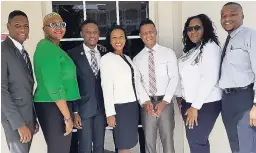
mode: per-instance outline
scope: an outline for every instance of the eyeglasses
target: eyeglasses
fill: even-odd
[[[187,31],[190,32],[192,32],[194,30],[197,32],[198,31],[203,27],[199,25],[194,25],[196,26],[191,26],[187,27]]]
[[[149,35],[156,34],[156,31],[148,31],[140,34],[144,35],[143,36]]]
[[[48,25],[46,25],[43,27],[47,26],[53,28],[65,28],[66,27],[66,23],[65,22],[53,23],[55,22],[51,23]]]
[[[86,31],[84,32],[88,35],[98,35],[99,33],[99,31]]]

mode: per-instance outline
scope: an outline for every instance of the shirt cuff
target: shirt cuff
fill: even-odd
[[[11,124],[12,130],[16,130],[21,127],[25,125],[26,125],[24,121],[20,120],[17,120],[16,122],[12,124],[11,122]]]
[[[106,113],[106,117],[110,117],[111,116],[116,115],[116,113],[114,105],[112,106],[107,106],[106,111],[105,109]]]
[[[163,99],[165,101],[169,103],[173,102],[172,101],[172,97],[171,97],[167,95],[165,95]]]
[[[151,100],[150,99],[149,97],[147,98],[142,98],[139,100],[140,104],[141,105],[142,105],[146,102]]]
[[[192,103],[192,105],[191,106],[199,110],[200,110],[203,104],[201,103]]]
[[[182,91],[181,87],[178,86],[176,89],[175,94],[174,95],[178,97],[182,97]]]

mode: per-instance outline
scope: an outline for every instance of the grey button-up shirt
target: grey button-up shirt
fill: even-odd
[[[231,38],[227,47],[226,54],[226,55],[223,60],[222,67],[221,76],[219,82],[219,86],[223,89],[227,88],[242,87],[246,86],[252,83],[254,83],[254,87],[253,88],[255,92],[256,90],[256,31],[252,29],[242,26],[241,26],[236,30],[234,31],[230,34]],[[256,92],[254,98],[254,103],[256,103]]]

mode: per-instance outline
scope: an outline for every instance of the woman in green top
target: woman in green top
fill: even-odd
[[[39,122],[41,126],[47,145],[48,149],[48,153],[69,153],[69,149],[71,144],[71,134],[73,126],[73,122],[71,116],[68,105],[71,105],[70,101],[76,100],[80,98],[76,75],[76,69],[74,64],[69,56],[59,47],[60,39],[62,39],[65,33],[66,29],[66,23],[62,19],[60,15],[56,13],[51,13],[46,15],[43,22],[43,28],[45,35],[45,39],[42,39],[37,45],[36,50],[34,56],[34,69],[37,82],[37,86],[34,98],[35,103],[35,107]]]

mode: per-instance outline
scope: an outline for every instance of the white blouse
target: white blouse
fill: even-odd
[[[192,103],[192,107],[200,109],[204,103],[207,103],[216,101],[221,100],[222,92],[218,85],[219,73],[221,54],[221,50],[219,46],[214,42],[207,42],[203,48],[201,56],[198,56],[200,52],[200,47],[191,49],[188,53],[181,56],[178,61],[180,81],[177,91],[175,95],[182,96],[187,102]],[[194,61],[197,59],[198,63]]]
[[[136,101],[136,98],[134,90],[132,83],[132,75],[130,66],[129,66],[121,56],[110,52],[103,56],[100,61],[100,62],[101,83],[103,92],[104,100],[106,115],[108,117],[116,114],[115,107],[114,105],[117,104],[132,102]],[[134,76],[136,76],[135,68],[133,64],[131,59],[127,56],[125,55],[126,58],[132,66],[134,70]],[[136,80],[136,77],[133,78]]]

